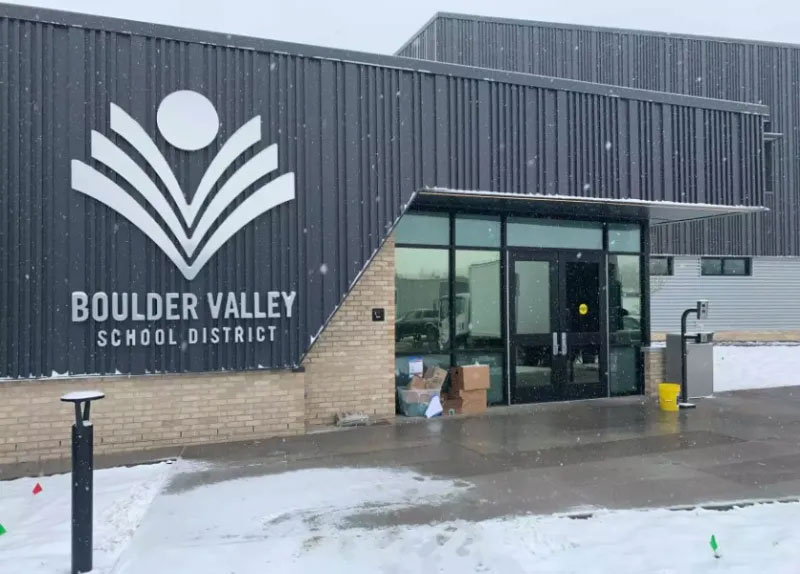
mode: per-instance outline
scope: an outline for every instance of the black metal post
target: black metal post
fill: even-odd
[[[686,333],[688,316],[693,313],[697,314],[697,309],[694,308],[684,310],[681,317],[681,400],[680,405],[681,403],[687,407],[692,406],[689,402],[688,392],[687,371],[687,338]]]
[[[72,574],[80,574],[92,571],[93,509],[93,428],[90,421],[80,419],[72,428]]]
[[[93,515],[93,426],[89,419],[91,401],[104,398],[104,394],[99,391],[69,393],[60,398],[64,402],[73,402],[75,412],[75,422],[72,427],[72,462],[71,557],[71,574],[82,574],[92,571]]]

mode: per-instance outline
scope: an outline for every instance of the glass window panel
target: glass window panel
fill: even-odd
[[[672,259],[668,257],[650,257],[650,275],[655,276],[668,276],[673,274]]]
[[[747,263],[746,259],[723,259],[723,273],[726,275],[735,275],[742,276],[747,275]]]
[[[515,349],[515,394],[524,395],[533,392],[551,391],[553,386],[553,357],[551,345],[538,345],[516,344]]]
[[[636,224],[609,224],[608,229],[608,250],[611,252],[627,252],[638,253],[641,249],[640,226]]]
[[[516,296],[516,334],[530,334],[551,333],[551,324],[550,262],[545,261],[516,261],[514,269],[514,276]]]
[[[447,322],[449,294],[449,272],[448,249],[398,248],[395,251],[395,291],[396,311],[395,332],[397,353],[434,353],[441,349],[449,348],[448,332],[440,327]]]
[[[609,388],[611,396],[616,396],[634,394],[639,393],[638,380],[639,382],[638,369],[638,363],[637,359],[640,348],[637,346],[611,346],[609,358]]]
[[[461,352],[456,354],[455,363],[458,366],[477,364],[484,364],[489,365],[490,373],[490,387],[487,393],[487,402],[490,404],[501,404],[505,403],[504,396],[504,380],[503,357],[503,353]]]
[[[567,385],[600,385],[602,378],[600,368],[600,345],[585,345],[577,346],[573,345],[568,349],[567,360],[567,376],[566,381]],[[580,396],[583,391],[576,389],[571,389],[567,388],[566,392],[568,396]]]
[[[449,232],[449,214],[431,214],[409,213],[401,218],[397,225],[395,232],[396,243],[439,245],[449,245],[450,241]]]
[[[701,275],[722,275],[722,260],[719,258],[702,258],[701,261]]]
[[[600,264],[596,262],[570,262],[566,262],[566,287],[568,330],[573,333],[582,332],[600,332]]]
[[[600,223],[561,220],[515,218],[509,218],[507,226],[507,241],[509,245],[516,246],[563,248],[584,249],[602,249],[602,227]]]
[[[500,270],[500,251],[488,251],[456,250],[455,301],[454,305],[455,323],[455,331],[453,339],[457,348],[502,348]],[[442,330],[450,327],[442,325]]]
[[[609,329],[611,344],[637,344],[641,342],[641,306],[640,255],[609,255]]]
[[[500,217],[465,216],[457,216],[455,222],[456,246],[500,247]]]

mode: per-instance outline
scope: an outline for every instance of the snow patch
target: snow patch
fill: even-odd
[[[0,539],[0,554],[3,574],[59,574],[70,571],[70,555],[71,479],[69,473],[45,477],[25,478],[0,483],[0,521],[8,531]],[[153,499],[165,483],[172,467],[165,463],[99,470],[94,473],[94,574],[110,573],[112,566],[132,536]],[[34,497],[30,491],[38,481],[44,489]]]
[[[718,345],[714,347],[714,392],[767,388],[800,385],[800,347],[796,345],[772,345],[740,346]]]
[[[409,470],[372,468],[341,468],[337,469],[312,469],[219,482],[160,497],[119,562],[114,574],[167,573],[174,566],[182,572],[202,573],[310,572],[294,555],[301,547],[314,545],[316,540],[336,541],[346,545],[350,537],[350,520],[365,514],[391,514],[401,509],[419,506],[428,507],[442,504],[463,494],[471,485],[457,481],[427,477]],[[327,557],[327,563],[319,572],[359,572],[378,571],[349,567],[349,551],[343,548],[344,556],[337,553]],[[404,560],[402,556],[385,557],[396,562]],[[374,553],[380,549],[373,544],[369,552]]]
[[[62,396],[60,400],[67,401],[82,401],[100,399],[105,397],[104,392],[97,390],[88,390],[86,391],[77,391],[68,393]]]
[[[695,509],[678,511],[666,509],[616,511],[596,510],[579,520],[565,516],[513,516],[476,522],[460,520],[418,525],[374,527],[347,518],[395,512],[405,506],[431,506],[460,495],[467,488],[454,481],[430,478],[409,471],[343,468],[317,469],[233,480],[161,497],[118,564],[114,574],[192,572],[196,574],[278,572],[285,574],[316,572],[442,572],[550,573],[687,572],[793,572],[800,559],[800,535],[795,527],[800,517],[800,503],[762,504],[725,511]],[[712,533],[719,544],[720,559],[715,558],[708,544]]]

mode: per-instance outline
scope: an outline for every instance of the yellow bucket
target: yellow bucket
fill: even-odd
[[[664,411],[674,412],[679,410],[678,403],[678,396],[680,395],[681,385],[674,383],[659,383],[659,405],[661,410]]]

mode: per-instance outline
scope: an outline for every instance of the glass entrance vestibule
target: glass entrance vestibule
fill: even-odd
[[[490,405],[605,397],[642,393],[643,381],[640,347],[647,342],[647,276],[642,273],[647,249],[646,224],[637,222],[598,221],[476,214],[448,211],[411,211],[400,220],[395,231],[396,379],[398,386],[406,384],[413,365],[448,367],[478,363],[490,365],[491,385],[488,395]]]

